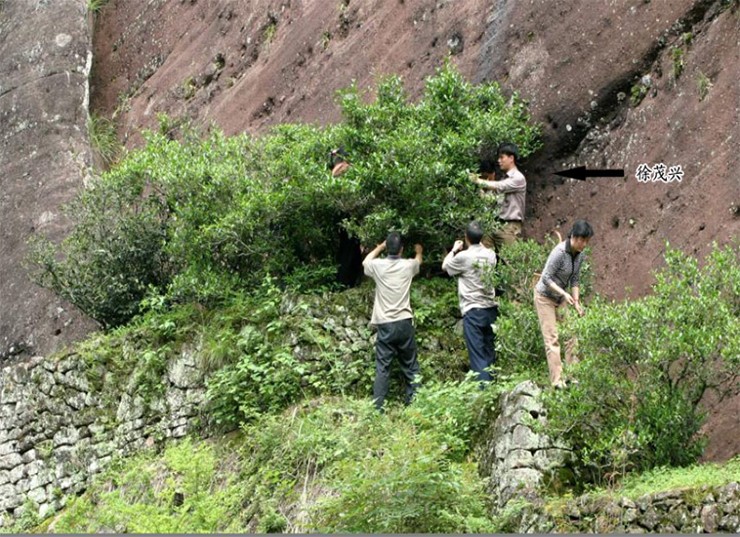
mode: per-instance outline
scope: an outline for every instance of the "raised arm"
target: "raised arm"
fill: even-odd
[[[442,265],[442,269],[446,271],[451,277],[461,272],[462,268],[459,264],[455,262],[455,254],[462,250],[464,244],[462,240],[458,240],[454,243],[453,247],[444,259]]]
[[[506,179],[495,181],[489,181],[481,179],[473,174],[469,176],[475,184],[485,189],[495,191],[500,193],[517,192],[521,192],[526,190],[526,180],[522,177],[507,177]]]
[[[379,244],[371,251],[367,255],[363,261],[364,272],[367,276],[371,276],[370,263],[373,260],[386,248],[386,242],[384,241]]]
[[[423,259],[422,255],[423,253],[423,249],[422,245],[418,243],[414,245],[415,253],[415,259],[421,266]]]

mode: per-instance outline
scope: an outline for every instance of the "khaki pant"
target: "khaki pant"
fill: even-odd
[[[560,383],[563,368],[560,353],[560,346],[558,338],[557,322],[562,320],[566,314],[567,304],[564,300],[560,306],[555,300],[541,295],[534,290],[534,301],[545,346],[550,382],[554,386]],[[573,338],[565,343],[565,361],[567,365],[575,364],[578,360],[575,354],[577,343],[577,339]]]
[[[522,222],[511,221],[504,223],[502,229],[493,231],[489,240],[498,252],[503,244],[512,244],[521,238],[522,232]],[[485,245],[490,248],[490,245]]]

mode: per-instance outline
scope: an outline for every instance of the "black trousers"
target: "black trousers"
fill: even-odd
[[[405,378],[406,387],[405,404],[410,403],[418,385],[415,379],[419,372],[419,365],[417,359],[417,348],[415,340],[415,331],[411,318],[399,321],[385,323],[377,325],[376,356],[376,373],[373,391],[375,405],[378,409],[382,407],[389,388],[390,365],[394,356],[398,357],[402,373]]]

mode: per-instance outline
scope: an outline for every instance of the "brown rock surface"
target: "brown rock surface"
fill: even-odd
[[[22,266],[26,251],[26,240],[37,230],[56,240],[60,240],[70,228],[60,211],[60,206],[73,197],[83,184],[89,158],[86,124],[88,100],[87,77],[91,62],[91,43],[85,4],[70,0],[0,3],[0,366],[8,357],[50,353],[67,342],[77,340],[94,326],[73,307],[52,294],[32,284]]]
[[[291,1],[221,2],[131,2],[113,2],[102,15],[96,30],[93,105],[120,118],[121,131],[129,146],[140,143],[139,129],[156,125],[157,112],[194,119],[199,124],[216,124],[227,133],[261,131],[285,120],[326,124],[340,118],[333,102],[335,91],[353,82],[368,88],[384,73],[401,73],[412,96],[419,94],[423,81],[450,52],[461,71],[474,81],[495,80],[528,98],[535,118],[542,122],[545,147],[522,167],[530,180],[526,234],[537,239],[559,225],[565,231],[576,217],[587,217],[597,229],[592,252],[598,292],[617,299],[648,293],[652,271],[660,265],[666,241],[703,257],[713,240],[723,244],[740,235],[740,124],[738,120],[740,63],[740,15],[736,1],[642,0],[544,2],[392,0]],[[721,413],[712,416],[705,430],[712,437],[707,456],[719,460],[740,452],[740,440],[728,441],[726,431],[736,429]],[[571,165],[624,168],[626,179],[589,179],[585,183],[562,180],[551,173]],[[679,183],[638,183],[634,171],[641,164],[682,166],[685,178]],[[645,75],[651,76],[646,97],[633,107],[630,91]],[[682,74],[674,76],[672,57],[681,49]],[[698,87],[702,75],[712,83],[703,99]],[[736,417],[740,406],[737,396],[724,409]]]
[[[109,114],[120,113],[123,135],[131,145],[140,142],[139,128],[156,126],[156,113],[190,117],[205,125],[212,121],[228,134],[244,131],[258,132],[274,124],[289,121],[328,123],[339,120],[339,111],[334,102],[335,91],[356,81],[360,88],[372,87],[381,75],[394,73],[403,76],[412,95],[420,91],[423,78],[430,75],[452,49],[470,73],[485,26],[480,14],[487,11],[488,2],[355,0],[321,1],[257,0],[249,3],[230,1],[198,2],[113,1],[104,9],[95,33],[96,61],[93,74],[93,105]]]
[[[326,124],[340,119],[334,92],[355,80],[362,89],[373,86],[381,74],[401,74],[412,97],[420,94],[423,78],[433,73],[447,55],[472,81],[497,80],[508,90],[516,89],[529,101],[536,120],[542,121],[545,147],[522,166],[529,180],[527,235],[537,239],[558,225],[566,230],[577,216],[590,219],[596,230],[592,253],[598,291],[615,299],[646,294],[651,281],[650,272],[660,264],[665,241],[703,256],[713,240],[723,244],[740,235],[740,120],[740,57],[740,10],[737,0],[614,0],[609,2],[520,0],[330,0],[111,0],[95,21],[92,107],[104,116],[116,117],[123,140],[129,148],[141,143],[140,129],[156,127],[158,113],[189,118],[202,125],[214,124],[229,134],[244,131],[258,133],[286,120]],[[18,269],[23,236],[33,227],[64,231],[63,221],[40,217],[80,187],[82,165],[69,171],[68,135],[39,145],[47,161],[35,154],[33,164],[19,169],[21,157],[5,157],[9,143],[30,145],[55,132],[48,121],[33,137],[7,133],[12,108],[7,91],[19,64],[31,76],[35,72],[27,57],[34,45],[18,45],[4,13],[0,38],[0,112],[3,124],[0,170],[14,193],[2,192],[3,274],[13,273],[14,284],[2,283],[3,296],[21,296]],[[626,179],[589,179],[585,183],[561,180],[551,173],[574,164],[625,169]],[[638,183],[634,175],[638,164],[682,165],[685,178],[679,183]],[[740,451],[738,435],[727,435],[728,424],[710,420],[708,432],[735,438],[731,443],[709,443],[713,458],[721,459]],[[50,31],[50,6],[69,6],[71,2],[38,0],[23,24],[38,16],[36,36]],[[84,132],[84,121],[75,96],[72,104],[49,98],[70,119],[56,128]],[[31,328],[34,316],[53,327],[53,312],[31,302],[24,323],[10,322],[4,313],[0,325]],[[641,103],[630,104],[631,89],[649,74],[649,87]],[[738,416],[740,398],[723,408],[723,415]],[[703,99],[698,90],[703,76],[711,85]],[[673,73],[676,54],[684,65],[678,77]],[[24,114],[39,108],[37,99],[23,106]],[[28,296],[51,298],[29,286]],[[52,43],[63,18],[55,16]],[[26,91],[14,99],[33,99],[34,91]],[[72,81],[85,77],[68,66]],[[24,172],[34,175],[33,183],[24,179]]]

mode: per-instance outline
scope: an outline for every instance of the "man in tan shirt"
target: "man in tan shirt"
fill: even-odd
[[[373,391],[375,405],[381,411],[389,386],[390,365],[393,356],[398,356],[402,372],[406,381],[406,404],[410,403],[418,384],[415,379],[419,372],[415,331],[412,321],[413,313],[410,304],[410,287],[413,277],[418,274],[422,259],[423,247],[419,244],[415,244],[415,257],[411,259],[402,258],[403,247],[399,233],[391,231],[386,240],[369,253],[363,261],[364,273],[375,281],[376,287],[371,323],[377,327],[376,352],[376,373]],[[387,248],[388,254],[386,258],[378,259],[377,256]]]
[[[500,209],[498,220],[503,223],[502,229],[491,232],[495,248],[498,252],[503,244],[510,244],[521,238],[522,224],[525,211],[526,181],[525,176],[517,169],[518,150],[517,145],[510,143],[504,143],[498,149],[498,164],[505,175],[503,179],[495,181],[481,179],[477,176],[471,176],[471,180],[484,189],[504,194],[504,199]]]
[[[458,277],[458,290],[460,309],[463,320],[463,332],[468,352],[471,371],[477,372],[479,382],[490,382],[492,378],[489,368],[495,363],[495,341],[492,326],[497,316],[497,307],[494,290],[484,283],[483,277],[488,267],[496,267],[496,253],[480,243],[484,233],[478,221],[473,221],[467,227],[465,234],[465,244],[468,248],[463,251],[463,241],[458,240],[443,261],[442,267],[449,275]]]

